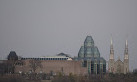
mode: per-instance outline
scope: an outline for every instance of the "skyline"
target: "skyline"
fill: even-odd
[[[117,60],[119,55],[122,61],[123,59],[126,40],[128,40],[130,71],[133,65],[133,69],[137,68],[136,60],[137,56],[137,39],[136,35],[137,27],[137,0],[124,0],[118,1],[120,0],[111,1],[107,0],[91,1],[85,0],[87,1],[78,0],[62,1],[64,0],[55,1],[57,0],[49,1],[24,0],[22,1],[15,0],[9,1],[11,0],[1,1],[0,2],[0,57],[6,58],[10,51],[15,51],[19,56],[28,57],[52,56],[53,56],[62,52],[68,54],[69,54],[73,57],[78,55],[78,52],[87,35],[92,36],[96,46],[98,46],[101,56],[105,58],[108,62],[110,52],[111,36],[112,34],[113,42],[115,60],[116,58]]]

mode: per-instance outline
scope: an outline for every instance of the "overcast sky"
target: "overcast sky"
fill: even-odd
[[[110,45],[111,33],[112,35],[113,41],[116,61],[120,55],[121,60],[123,60],[125,44],[125,40],[128,40],[129,51],[130,65],[130,69],[137,68],[137,32],[137,0],[66,0],[10,0],[0,0],[0,55],[0,59],[4,59],[8,55],[10,51],[16,51],[17,55],[25,57],[32,57],[49,56],[53,56],[62,52],[69,54],[73,57],[78,55],[78,52],[85,39],[87,35],[91,35],[93,38],[96,46],[98,47],[102,57],[104,57],[108,62],[110,50]]]

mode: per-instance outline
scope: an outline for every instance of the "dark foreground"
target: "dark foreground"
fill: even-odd
[[[50,76],[53,77],[47,80],[45,78],[45,80],[33,78],[34,79],[27,79],[20,75],[16,75],[10,74],[12,75],[1,75],[0,78],[0,82],[137,82],[137,74],[111,74],[97,75],[81,76],[74,75],[70,74],[69,76],[65,76],[61,74],[54,76]]]

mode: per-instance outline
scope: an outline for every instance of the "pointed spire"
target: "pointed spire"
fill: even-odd
[[[128,41],[126,39],[126,48],[128,48]]]
[[[111,34],[111,43],[110,48],[113,49],[113,45],[112,36]]]
[[[111,45],[113,45],[112,38],[111,36]]]
[[[128,54],[128,41],[126,39],[125,48],[125,54]]]
[[[113,45],[112,36],[111,34],[111,39],[110,52],[110,59],[114,59],[114,54]]]

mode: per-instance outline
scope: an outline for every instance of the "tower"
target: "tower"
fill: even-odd
[[[87,36],[84,42],[84,57],[94,57],[94,41],[91,36]]]
[[[111,37],[111,39],[110,52],[109,60],[108,64],[108,68],[110,73],[114,73],[114,69],[115,71],[114,67],[114,63],[115,63],[114,59],[114,55],[113,42]]]
[[[92,36],[87,36],[84,42],[84,43],[83,47],[82,45],[78,53],[78,59],[76,57],[76,61],[77,60],[82,60],[82,65],[83,67],[87,67],[88,73],[91,74],[99,74],[106,73],[106,60],[102,57],[100,57],[100,53],[98,47],[94,45],[94,39],[93,41]]]
[[[129,71],[129,59],[128,48],[128,44],[127,39],[125,45],[124,58],[124,74],[128,73]]]
[[[9,60],[18,60],[18,57],[15,51],[10,51],[10,52],[7,58]]]

